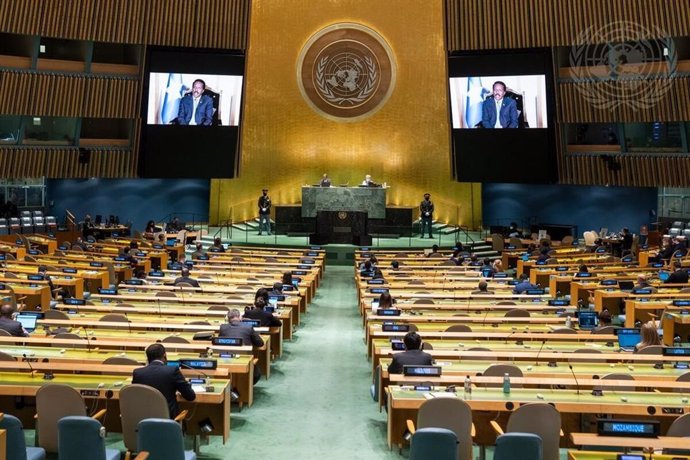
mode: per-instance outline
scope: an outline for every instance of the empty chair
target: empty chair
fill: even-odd
[[[210,323],[207,321],[201,320],[197,320],[199,321],[192,321],[185,324],[191,325],[206,326],[210,326]]]
[[[26,217],[32,217],[32,212],[28,210],[23,210],[20,212],[20,216],[21,218]]]
[[[541,436],[531,433],[523,433],[515,432],[513,433],[508,433],[498,436],[496,440],[496,447],[494,453],[494,460],[542,460],[543,456],[543,449]]]
[[[179,282],[175,284],[176,287],[183,288],[190,288],[194,287],[191,283],[185,282]]]
[[[674,221],[672,225],[672,227],[679,228],[684,228],[685,226],[685,224],[681,221]]]
[[[58,441],[58,454],[60,459],[79,460],[120,460],[120,451],[113,449],[109,449],[105,447],[105,431],[100,422],[89,417],[83,416],[67,416],[57,421]]]
[[[681,229],[679,228],[677,228],[673,227],[675,228],[670,228],[668,234],[671,236],[677,236],[681,233]]]
[[[663,348],[665,348],[661,345],[649,345],[640,349],[636,352],[637,354],[654,355],[659,355],[663,354]]]
[[[529,403],[521,406],[512,413],[507,423],[506,433],[529,433],[534,434],[540,437],[542,441],[543,460],[560,460],[559,445],[561,433],[561,414],[552,406],[545,403]],[[504,433],[500,426],[494,421],[489,421],[497,434],[503,435]],[[503,459],[509,458],[512,460],[516,458],[532,459],[534,457],[528,457],[504,456]]]
[[[16,361],[16,358],[13,356],[5,352],[1,351],[0,352],[0,361]]]
[[[7,460],[41,460],[45,459],[45,449],[37,447],[27,447],[24,434],[23,427],[20,420],[14,416],[4,413],[4,417],[0,419],[0,430],[6,430],[6,456]]]
[[[6,218],[0,218],[0,235],[7,235],[9,230],[8,222]]]
[[[500,301],[495,304],[497,305],[516,305],[516,302],[510,301]]]
[[[521,369],[514,365],[508,364],[491,364],[482,374],[483,376],[488,377],[504,377],[505,374],[507,374],[511,377],[524,377]],[[485,386],[490,387],[498,387],[502,386],[502,383],[486,383]],[[519,388],[523,385],[517,384],[511,384],[512,387]]]
[[[101,364],[110,365],[142,365],[134,359],[125,357],[117,356],[112,356],[105,359]]]
[[[690,413],[686,413],[673,421],[666,434],[666,436],[679,437],[690,437]]]
[[[168,336],[161,340],[162,343],[180,343],[184,344],[189,342],[186,338],[177,336]]]
[[[409,285],[425,285],[426,283],[424,281],[416,279],[413,279],[408,282]]]
[[[601,380],[619,380],[634,381],[634,377],[632,375],[623,373],[612,373],[601,376]],[[629,386],[625,386],[621,386],[615,387],[615,391],[635,391],[635,385]],[[611,388],[610,386],[606,388]]]
[[[230,310],[230,308],[226,306],[220,305],[213,305],[209,307],[208,307],[207,311],[224,311],[226,312]]]
[[[128,318],[125,315],[117,313],[111,313],[103,315],[99,319],[99,321],[106,322],[125,322],[125,323],[129,322]]]
[[[417,299],[412,303],[415,304],[434,304],[434,303],[433,299]]]
[[[690,372],[687,372],[677,377],[676,381],[679,382],[686,382],[684,383],[690,382]],[[675,392],[682,393],[690,392],[690,390],[680,388],[674,390]]]
[[[433,345],[427,342],[423,342],[422,345],[422,350],[433,350]]]
[[[613,326],[605,326],[600,328],[592,330],[592,334],[609,335],[614,335],[617,328],[619,327]]]
[[[472,460],[472,438],[474,435],[474,427],[472,421],[472,412],[470,407],[463,399],[445,399],[439,398],[425,401],[420,407],[417,414],[416,427],[412,420],[407,420],[407,426],[414,439],[414,435],[417,430],[433,427],[447,429],[453,432],[459,443],[458,450],[458,454],[455,460]]]
[[[458,439],[452,431],[442,428],[424,428],[419,430],[412,436],[410,450],[410,460],[427,460],[431,459],[438,460],[456,460],[458,455]]]
[[[15,217],[11,217],[10,219],[9,217],[9,226],[10,232],[19,232],[21,228],[21,222],[19,218]]]
[[[164,396],[156,389],[147,385],[135,384],[131,384],[123,387],[120,393],[120,406],[123,441],[128,451],[133,452],[139,451],[136,429],[140,421],[149,418],[154,418],[169,419],[170,413],[168,405]],[[176,422],[180,422],[187,416],[188,410],[182,410],[175,419]]]
[[[28,234],[29,233],[33,233],[34,229],[33,222],[31,217],[21,217],[21,219],[20,224],[22,233]]]
[[[56,216],[46,216],[45,219],[45,224],[48,232],[55,231],[57,228],[57,221],[55,217]]]
[[[147,418],[139,422],[137,430],[138,448],[142,451],[149,452],[148,460],[196,460],[197,456],[193,451],[184,451],[184,443],[183,434],[179,423],[169,419],[155,418]]]
[[[157,297],[177,297],[177,296],[174,292],[166,291],[159,291],[154,295]]]
[[[56,339],[82,340],[84,338],[74,333],[62,332],[54,335],[55,340]],[[79,348],[82,346],[75,344],[67,344],[53,343],[51,346],[61,348]],[[87,344],[88,346],[88,341]]]
[[[47,310],[44,314],[44,318],[46,319],[57,320],[68,320],[70,319],[68,314],[62,311],[58,310]]]
[[[41,386],[36,393],[36,435],[38,439],[38,445],[50,453],[58,452],[58,421],[64,417],[71,416],[87,417],[85,402],[79,391],[68,385],[51,383]],[[101,410],[92,417],[98,419],[105,415],[105,410]],[[60,458],[73,458],[68,455]]]
[[[34,217],[33,220],[34,228],[36,232],[44,232],[46,231],[46,227],[45,222],[43,217]]]
[[[472,331],[471,327],[465,324],[454,324],[456,325],[452,325],[447,328],[446,328],[445,332],[472,332]]]
[[[507,317],[512,317],[516,318],[518,317],[522,317],[526,318],[531,316],[529,311],[517,308],[516,309],[512,309],[506,312],[504,316]]]

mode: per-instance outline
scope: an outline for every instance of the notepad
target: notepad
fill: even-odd
[[[196,384],[194,385],[192,385],[192,390],[193,389],[195,393],[204,393],[206,392],[206,388],[204,385]]]

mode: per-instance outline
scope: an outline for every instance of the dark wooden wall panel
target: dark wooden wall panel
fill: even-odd
[[[89,75],[74,75],[17,70],[17,71],[0,71],[0,113],[9,114],[45,116],[113,118],[134,118],[138,115],[139,79],[127,77],[109,77]]]
[[[603,160],[602,155],[570,155],[563,158],[566,164],[563,169],[562,182],[569,184],[581,184],[621,186],[632,186],[655,187],[661,186],[674,187],[687,187],[690,175],[690,162],[684,156],[628,156],[624,155],[606,156],[621,166],[619,171],[612,170],[607,162]]]
[[[79,149],[72,147],[22,147],[16,148],[0,147],[0,174],[4,177],[39,177],[44,176],[49,178],[132,177],[136,176],[136,169],[132,160],[132,151],[125,149],[90,149],[90,162],[83,164],[79,162]]]

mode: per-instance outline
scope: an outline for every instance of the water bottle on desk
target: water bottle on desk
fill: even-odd
[[[506,394],[510,394],[511,388],[510,377],[508,373],[504,373],[503,386],[503,393]]]
[[[565,324],[565,327],[570,328],[572,328],[572,320],[570,316],[567,316]]]
[[[470,376],[469,375],[465,377],[464,384],[464,391],[466,399],[471,397],[472,389]]]

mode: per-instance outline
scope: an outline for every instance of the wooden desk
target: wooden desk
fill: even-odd
[[[662,436],[655,438],[627,437],[605,436],[600,436],[595,433],[571,433],[571,437],[573,444],[581,446],[608,447],[618,447],[627,452],[632,449],[644,449],[651,448],[655,450],[668,449],[675,449],[690,450],[690,438],[686,437],[672,437]],[[679,458],[676,455],[669,458]],[[655,459],[660,458],[654,455]],[[679,457],[683,459],[688,457]]]
[[[35,394],[40,387],[49,383],[54,383],[70,385],[81,392],[89,392],[84,397],[89,407],[96,410],[102,403],[111,415],[105,418],[105,428],[113,432],[122,432],[119,415],[119,390],[131,382],[131,378],[125,378],[121,375],[107,374],[100,375],[78,374],[55,374],[54,379],[48,380],[27,372],[0,372],[0,412],[11,413],[21,420],[25,428],[35,428]],[[230,406],[231,402],[230,391],[230,380],[213,379],[209,382],[214,388],[214,392],[197,393],[196,401],[188,402],[178,398],[181,410],[188,409],[191,415],[187,422],[188,434],[201,435],[198,423],[208,417],[216,429],[211,435],[222,435],[224,444],[230,435]]]
[[[583,451],[573,450],[568,450],[568,460],[617,460],[617,453],[613,452]],[[654,454],[652,458],[655,460],[690,460],[690,457],[679,455],[668,455]]]

